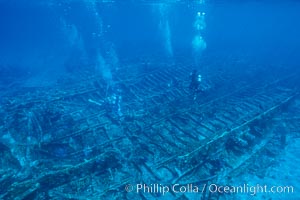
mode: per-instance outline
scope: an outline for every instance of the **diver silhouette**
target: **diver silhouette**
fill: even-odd
[[[195,69],[191,72],[190,77],[190,83],[189,87],[194,97],[194,99],[196,99],[196,95],[200,90],[200,84],[202,80],[202,76],[198,73],[196,69]]]

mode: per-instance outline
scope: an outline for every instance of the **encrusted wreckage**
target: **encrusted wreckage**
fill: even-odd
[[[194,99],[189,88],[189,76],[192,66],[182,63],[170,66],[162,63],[158,64],[139,64],[126,66],[126,70],[117,70],[118,78],[108,84],[97,75],[83,74],[72,84],[66,80],[52,88],[13,88],[2,93],[1,118],[1,139],[0,148],[1,158],[0,195],[1,199],[155,199],[163,198],[180,199],[194,199],[195,195],[201,199],[218,199],[220,194],[212,194],[206,190],[198,194],[169,192],[163,196],[159,193],[141,192],[125,192],[126,184],[159,184],[163,185],[178,184],[183,185],[192,184],[196,185],[213,182],[230,182],[230,178],[238,176],[250,168],[263,177],[264,173],[258,169],[266,167],[275,159],[278,152],[285,144],[287,133],[276,131],[281,126],[278,120],[298,96],[295,86],[298,74],[286,72],[280,76],[273,74],[259,74],[255,68],[246,71],[233,69],[219,70],[213,67],[203,70],[202,92]],[[242,73],[244,81],[238,80]],[[293,124],[296,129],[300,124]]]

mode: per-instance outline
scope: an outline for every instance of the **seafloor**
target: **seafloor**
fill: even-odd
[[[114,79],[108,82],[88,70],[70,73],[50,84],[34,84],[35,79],[28,78],[19,82],[10,77],[11,85],[1,87],[0,124],[1,139],[0,144],[0,199],[186,199],[300,199],[298,181],[300,177],[299,164],[300,99],[297,87],[299,72],[287,70],[286,66],[274,65],[271,72],[267,68],[248,64],[245,60],[233,58],[223,59],[212,59],[201,69],[203,80],[200,91],[195,95],[189,89],[189,75],[193,65],[182,58],[171,64],[163,60],[155,59],[144,62],[142,58],[121,63],[122,67],[112,72]],[[294,192],[286,193],[227,194],[211,192],[207,189],[198,193],[188,192],[177,193],[169,192],[163,195],[158,192],[126,192],[124,187],[128,184],[134,185],[139,183],[168,185],[175,184],[185,185],[192,184],[200,186],[212,184],[229,185],[259,185],[294,186]]]

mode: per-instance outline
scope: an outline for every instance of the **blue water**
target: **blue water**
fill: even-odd
[[[274,194],[266,193],[255,195],[256,199],[300,199],[298,180],[300,176],[299,167],[299,117],[300,25],[300,1],[279,1],[173,0],[64,0],[32,1],[0,0],[0,151],[2,159],[0,167],[0,199],[110,199],[179,199],[180,195],[174,194],[163,195],[159,192],[127,193],[123,190],[128,176],[135,181],[132,185],[142,182],[148,184],[175,184],[175,179],[190,184],[213,176],[207,183],[216,183],[225,185],[242,184],[292,185],[295,191],[291,194]],[[276,108],[269,120],[258,123],[266,137],[258,136],[243,155],[233,150],[235,157],[230,161],[231,153],[216,158],[210,153],[197,161],[188,161],[194,170],[189,171],[179,155],[188,153],[202,144],[202,136],[197,136],[199,124],[216,119],[219,113],[233,105],[238,109],[247,99],[255,105],[242,112],[254,118],[258,115]],[[184,141],[189,144],[181,149],[173,162],[165,165],[168,172],[160,171],[156,164],[170,154],[153,153],[152,149],[171,150],[162,137],[154,147],[149,138],[156,137],[157,132],[179,145]],[[244,168],[245,174],[235,173],[232,166],[238,166],[238,159],[255,163],[264,163],[257,158],[251,161],[251,152],[262,152],[258,157],[268,154],[256,149],[266,143],[268,149],[276,149],[266,165],[250,165]],[[57,172],[71,166],[80,166],[62,177],[60,182],[46,184],[43,177],[49,169]],[[13,182],[31,181],[40,185],[26,194],[30,187],[20,186],[21,192],[13,186]],[[196,171],[202,167],[201,160],[215,166],[197,178]],[[217,198],[224,199],[250,199],[252,195],[221,195]],[[249,120],[246,116],[242,121],[237,120],[235,126],[223,129],[227,131],[244,124],[252,131],[251,123],[245,123]],[[216,103],[240,92],[242,100],[234,105],[236,99],[224,100],[223,107]],[[222,146],[230,150],[230,146],[240,142],[234,134]],[[195,68],[203,79],[191,80],[190,74]],[[183,193],[182,199],[200,199],[200,195]],[[193,178],[181,180],[180,176],[185,173],[195,173]],[[264,94],[270,102],[264,105],[257,96]],[[200,139],[197,144],[184,139],[177,141],[178,137]],[[198,113],[197,118],[187,122],[186,115]],[[162,177],[156,180],[146,165]],[[82,171],[78,170],[86,162],[93,163]],[[202,199],[217,199],[206,192]],[[292,101],[285,108],[285,100],[292,96]],[[161,79],[156,77],[155,72],[161,73]],[[208,112],[200,110],[207,105]],[[191,136],[182,135],[186,130]],[[264,173],[258,168],[267,168]],[[177,126],[171,123],[178,120]],[[227,162],[235,163],[228,167]],[[109,148],[109,153],[102,154]],[[140,151],[140,155],[132,155]]]

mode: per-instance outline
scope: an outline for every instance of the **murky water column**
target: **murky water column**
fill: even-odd
[[[98,12],[97,7],[97,3],[103,3],[96,0],[85,0],[85,3],[88,10],[93,14],[96,21],[96,30],[91,34],[95,40],[99,45],[95,62],[95,67],[96,73],[101,73],[102,77],[107,83],[106,94],[106,99],[104,100],[109,106],[111,110],[113,117],[118,120],[122,120],[123,115],[122,100],[122,91],[117,84],[114,83],[113,79],[113,75],[112,71],[116,72],[119,67],[119,60],[113,43],[105,40],[104,35],[104,31],[105,27],[103,25],[103,21]],[[88,102],[95,103],[99,105],[103,104],[101,102],[97,102],[90,98]],[[106,28],[110,26],[108,25]],[[116,75],[116,73],[113,74]]]
[[[206,28],[206,23],[205,18],[206,14],[204,11],[205,1],[203,0],[201,0],[197,3],[199,4],[199,8],[196,14],[194,23],[195,35],[193,39],[192,46],[193,46],[194,54],[196,65],[198,65],[202,53],[206,48],[207,46],[206,41],[205,41],[203,36]]]
[[[73,71],[77,69],[80,65],[84,65],[88,62],[88,58],[87,53],[85,49],[85,46],[84,41],[82,35],[75,24],[73,23],[68,22],[62,17],[61,16],[60,21],[61,25],[63,34],[66,39],[67,43],[69,46],[69,53],[66,57],[65,63],[65,67],[67,71]]]
[[[104,46],[101,41],[103,40],[103,22],[98,11],[97,10],[97,1],[95,0],[84,0],[85,4],[89,12],[94,16],[96,27],[95,31],[92,33],[91,33],[94,40],[98,42],[99,48],[97,51],[96,59],[95,62],[96,62],[95,67],[96,73],[99,73],[99,71],[109,86],[111,84],[112,80],[112,75],[111,70],[107,62],[104,57],[101,53],[101,49],[100,48]]]
[[[164,43],[164,46],[166,53],[168,57],[173,57],[173,49],[172,44],[171,31],[169,21],[169,5],[163,4],[165,3],[162,3],[154,5],[155,6],[155,10],[158,10],[159,14],[159,30],[161,31],[162,35],[162,39]]]
[[[84,2],[88,11],[94,16],[96,23],[96,28],[95,32],[92,33],[92,36],[95,38],[101,38],[103,35],[103,22],[98,11],[97,10],[97,2],[100,2],[96,0],[84,0]]]

